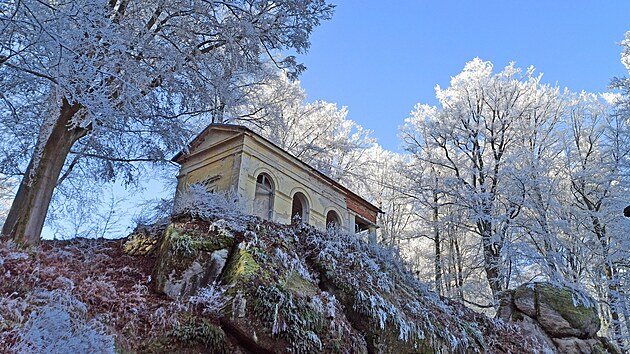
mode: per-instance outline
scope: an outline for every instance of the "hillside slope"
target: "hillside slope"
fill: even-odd
[[[408,272],[396,252],[367,244],[353,235],[319,232],[305,225],[285,226],[246,216],[226,217],[180,217],[165,227],[141,230],[128,240],[94,240],[46,241],[37,249],[25,253],[7,241],[0,243],[0,352],[189,353],[472,353],[531,353],[541,349],[533,339],[524,338],[516,327],[478,314],[458,304],[441,300]]]

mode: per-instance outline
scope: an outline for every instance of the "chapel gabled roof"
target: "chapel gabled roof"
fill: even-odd
[[[181,165],[181,161],[198,147],[202,144],[204,140],[210,133],[214,129],[228,130],[248,134],[272,146],[284,155],[313,172],[318,176],[348,195],[363,202],[367,206],[374,212],[385,214],[382,210],[330,177],[283,149],[273,142],[250,129],[244,126],[240,125],[220,123],[211,123],[189,143],[187,148],[181,151],[172,158],[171,160]]]

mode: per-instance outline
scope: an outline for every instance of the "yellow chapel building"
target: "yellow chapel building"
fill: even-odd
[[[234,191],[245,204],[246,211],[261,218],[289,225],[296,215],[304,222],[320,229],[324,229],[332,225],[348,232],[367,232],[371,243],[375,241],[375,233],[377,226],[377,215],[381,210],[350,190],[246,127],[228,124],[211,124],[191,142],[187,151],[177,154],[172,160],[181,166],[178,178],[177,194],[186,190],[189,185],[197,183],[203,185],[210,192]]]

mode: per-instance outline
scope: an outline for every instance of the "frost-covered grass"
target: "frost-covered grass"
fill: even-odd
[[[342,289],[352,297],[352,303],[348,303],[352,308],[372,321],[374,325],[382,331],[395,331],[397,339],[404,342],[424,341],[429,336],[437,337],[449,332],[448,326],[444,326],[444,333],[439,333],[433,324],[439,321],[434,313],[438,311],[452,317],[452,309],[446,305],[433,293],[429,291],[427,286],[413,277],[397,250],[376,245],[371,245],[351,234],[330,230],[326,234],[310,230],[306,232],[306,236],[302,242],[309,247],[303,251],[311,253],[315,263],[324,268],[324,274],[333,285]],[[465,335],[457,336],[461,342],[453,343],[452,349],[467,346],[467,339]],[[450,330],[459,331],[456,326]]]
[[[189,301],[193,304],[197,305],[201,305],[203,309],[203,313],[213,316],[219,316],[226,304],[232,300],[231,296],[225,295],[226,288],[217,284],[215,281],[213,283],[199,290],[197,294],[190,297]]]
[[[41,299],[43,305],[35,307],[24,324],[16,333],[16,342],[12,349],[17,353],[23,354],[38,353],[62,354],[71,353],[96,353],[115,354],[114,337],[108,334],[102,323],[96,319],[88,320],[87,315],[87,306],[66,291],[55,290],[53,291],[42,291],[36,295]]]
[[[153,294],[149,289],[149,282],[152,265],[142,258],[133,258],[122,254],[119,241],[78,239],[70,241],[45,241],[42,245],[27,252],[18,249],[10,242],[0,240],[0,258],[2,262],[0,276],[0,353],[113,353],[115,340],[120,348],[128,350],[140,343],[129,344],[124,338],[145,338],[165,333],[172,324],[173,314],[177,312],[168,302]]]

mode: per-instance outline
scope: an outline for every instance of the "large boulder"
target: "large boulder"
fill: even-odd
[[[165,231],[158,252],[158,259],[152,276],[155,291],[162,293],[175,300],[194,295],[199,289],[215,282],[223,270],[231,247],[234,241],[234,237],[231,233],[224,231],[208,232],[208,230],[200,230],[200,224],[193,222],[170,224]]]
[[[564,354],[619,353],[605,338],[598,337],[597,333],[600,328],[600,320],[592,299],[569,288],[546,283],[527,283],[512,291],[507,292],[501,302],[499,317],[506,321],[515,322],[521,326],[524,331],[555,352]]]
[[[600,321],[593,301],[585,298],[581,300],[582,295],[573,292],[569,289],[559,287],[546,283],[533,283],[521,286],[514,291],[513,296],[514,305],[519,311],[532,318],[537,319],[543,329],[554,338],[574,337],[583,338],[592,338],[600,328]]]
[[[537,303],[537,319],[546,332],[555,338],[575,337],[582,338],[591,338],[595,337],[600,328],[600,320],[595,306],[595,302],[591,299],[585,299],[580,304],[579,295],[574,293],[569,288],[560,288],[545,283],[536,285]]]

